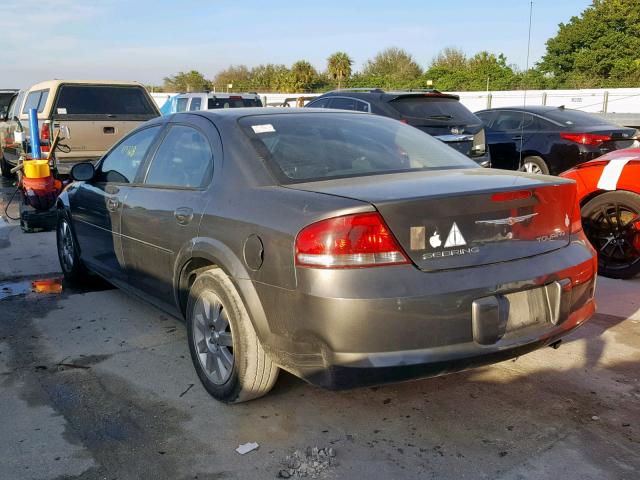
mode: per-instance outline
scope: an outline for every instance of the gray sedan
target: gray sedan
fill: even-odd
[[[558,178],[478,168],[474,162],[421,131],[394,120],[362,113],[301,109],[239,109],[178,114],[149,121],[114,146],[96,166],[81,163],[72,170],[73,181],[60,196],[57,236],[60,261],[67,280],[80,281],[89,271],[185,320],[193,363],[206,389],[221,402],[239,402],[262,396],[272,388],[281,368],[324,388],[344,388],[438,375],[515,357],[546,345],[557,345],[562,337],[588,319],[594,312],[596,256],[582,232],[574,182]]]

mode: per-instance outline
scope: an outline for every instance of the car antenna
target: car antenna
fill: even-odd
[[[519,160],[519,170],[523,169],[522,168],[522,152],[524,140],[523,135],[525,119],[526,112],[525,112],[527,96],[527,81],[529,74],[530,45],[531,43],[532,16],[533,8],[533,1],[530,1],[529,21],[527,50],[525,75],[524,82],[524,90],[523,105],[522,118],[520,128],[520,137]]]

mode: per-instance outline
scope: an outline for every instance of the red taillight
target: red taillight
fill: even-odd
[[[48,142],[50,139],[50,124],[48,123],[43,123],[41,130],[41,142]]]
[[[496,193],[491,196],[491,200],[497,202],[519,200],[530,198],[532,196],[532,192],[528,190],[522,190],[520,191],[516,191],[502,192]]]
[[[321,268],[351,268],[401,264],[406,264],[410,262],[378,212],[348,215],[327,219],[310,225],[301,230],[296,239],[295,261],[297,266]]]
[[[233,96],[229,96],[229,99],[234,100],[242,100],[242,96],[235,96],[231,95]]]
[[[572,208],[571,219],[570,231],[571,235],[579,233],[583,230],[581,219],[581,208],[576,194],[573,210]]]
[[[611,140],[611,136],[607,135],[597,134],[581,133],[565,132],[560,133],[561,138],[574,142],[585,145],[593,146],[597,146],[606,141]]]

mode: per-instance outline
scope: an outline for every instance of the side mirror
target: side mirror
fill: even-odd
[[[95,168],[93,164],[89,162],[83,162],[77,164],[72,167],[70,174],[71,178],[75,181],[89,181],[93,179],[95,175]]]

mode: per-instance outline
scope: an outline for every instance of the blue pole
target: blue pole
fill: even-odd
[[[42,155],[41,156],[41,151],[39,133],[38,121],[36,108],[29,109],[30,136],[31,150],[31,157],[34,159],[40,159]]]

